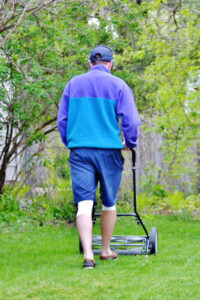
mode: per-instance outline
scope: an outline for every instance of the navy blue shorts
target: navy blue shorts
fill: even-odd
[[[96,191],[99,181],[100,183],[100,189],[102,204],[108,207],[115,205],[117,198],[117,194],[121,180],[121,176],[123,168],[124,159],[122,156],[120,149],[105,149],[83,148],[75,148],[71,149],[70,156],[71,172],[72,184],[74,199],[74,204],[77,205],[79,201],[88,200],[93,200],[96,204]]]

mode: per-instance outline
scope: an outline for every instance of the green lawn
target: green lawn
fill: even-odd
[[[199,222],[178,217],[156,216],[150,216],[143,219],[149,230],[153,226],[157,226],[159,235],[159,252],[157,256],[120,256],[118,261],[100,261],[96,256],[97,266],[95,270],[82,270],[83,258],[78,249],[78,237],[76,228],[63,226],[42,226],[20,225],[2,229],[0,237],[0,299],[99,299],[162,299],[200,299],[200,226]],[[115,234],[138,234],[138,229],[134,222],[128,218],[122,218],[118,220]],[[95,231],[99,231],[99,225],[95,224]]]

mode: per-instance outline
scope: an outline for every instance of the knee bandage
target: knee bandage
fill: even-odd
[[[82,201],[78,203],[78,207],[77,216],[82,215],[87,215],[91,216],[92,214],[93,205],[93,201],[91,200],[86,200]]]
[[[102,211],[112,211],[116,210],[116,209],[115,205],[110,207],[105,207],[107,206],[102,205]]]

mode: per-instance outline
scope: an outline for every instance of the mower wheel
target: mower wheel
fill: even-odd
[[[156,226],[155,228],[154,226],[151,230],[151,232],[149,238],[149,246],[150,254],[157,254],[158,250],[158,234]]]
[[[80,236],[79,238],[79,249],[80,253],[83,253],[83,248],[82,243],[80,239]]]

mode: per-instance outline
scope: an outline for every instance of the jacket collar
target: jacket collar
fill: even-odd
[[[110,73],[110,71],[106,66],[102,65],[97,65],[93,66],[90,70],[91,71],[98,70],[99,71],[103,71],[109,73]]]

